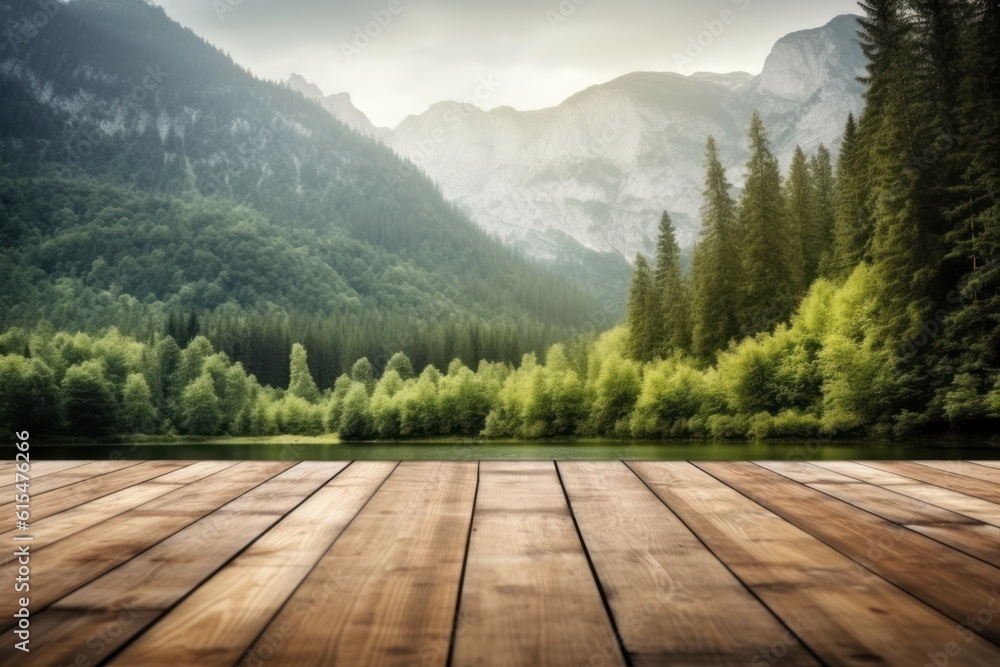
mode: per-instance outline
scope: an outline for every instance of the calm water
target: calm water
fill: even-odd
[[[995,445],[935,447],[926,443],[885,445],[830,443],[661,443],[599,442],[588,441],[583,443],[551,442],[518,444],[502,443],[443,443],[312,445],[184,444],[159,445],[69,445],[51,446],[33,444],[31,452],[35,460],[165,459],[188,460],[549,460],[701,460],[922,460],[964,459],[969,460],[1000,460],[1000,447]]]

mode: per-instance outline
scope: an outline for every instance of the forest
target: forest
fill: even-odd
[[[743,189],[735,194],[712,139],[707,137],[701,235],[690,270],[683,269],[669,214],[663,214],[656,258],[637,257],[623,323],[600,336],[577,335],[572,314],[522,329],[514,307],[505,322],[487,328],[469,319],[417,329],[416,338],[382,337],[368,353],[353,338],[383,328],[371,302],[331,311],[322,322],[288,310],[272,320],[262,302],[281,299],[287,290],[307,290],[300,299],[319,304],[331,298],[320,279],[234,280],[232,285],[206,283],[190,301],[169,299],[172,276],[120,264],[80,263],[64,248],[85,247],[112,226],[116,241],[154,254],[155,216],[141,229],[107,215],[56,235],[27,225],[18,238],[30,240],[36,269],[60,274],[59,280],[31,282],[29,271],[3,277],[26,290],[29,309],[42,308],[48,324],[13,318],[0,342],[0,415],[49,433],[100,436],[131,434],[245,435],[338,433],[347,440],[480,436],[492,438],[603,437],[620,438],[906,438],[951,430],[995,433],[1000,425],[1000,270],[1000,5],[984,0],[875,0],[863,2],[859,34],[869,61],[865,110],[847,122],[839,156],[820,146],[811,156],[800,150],[783,175],[759,116],[748,127],[750,152]],[[66,301],[77,304],[64,312],[98,314],[101,303],[115,313],[100,333],[59,312]],[[118,304],[113,290],[87,296],[90,285],[131,285],[150,299]],[[180,201],[163,213],[196,228],[199,220]],[[227,302],[236,284],[260,287],[239,306]],[[123,318],[130,309],[148,326],[125,326]],[[403,318],[391,326],[410,331]],[[18,206],[33,206],[30,194]]]

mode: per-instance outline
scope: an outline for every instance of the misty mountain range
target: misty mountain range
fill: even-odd
[[[444,196],[464,209],[482,228],[531,255],[572,271],[584,267],[599,267],[605,278],[624,270],[637,253],[652,254],[660,211],[671,212],[682,247],[690,248],[697,240],[703,176],[704,144],[710,134],[716,138],[731,181],[739,188],[746,156],[746,128],[754,109],[759,109],[770,132],[775,154],[786,168],[797,145],[811,153],[822,143],[836,153],[848,114],[862,110],[863,85],[856,80],[864,73],[866,61],[857,40],[855,15],[843,15],[818,28],[793,33],[777,41],[760,73],[698,73],[688,76],[670,73],[638,72],[581,91],[554,108],[524,112],[505,107],[485,111],[472,105],[447,100],[403,121],[394,129],[376,128],[346,94],[325,96],[319,88],[294,74],[286,84],[322,104],[333,115],[362,135],[376,138],[426,172],[442,189]]]

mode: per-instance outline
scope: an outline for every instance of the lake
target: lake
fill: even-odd
[[[32,444],[32,457],[37,460],[90,460],[113,459],[149,460],[313,460],[321,461],[354,460],[644,460],[671,461],[696,460],[704,461],[727,460],[1000,460],[1000,447],[984,443],[978,446],[934,446],[925,442],[892,444],[814,442],[752,443],[666,442],[617,442],[611,441],[508,443],[365,443],[343,444],[227,444],[216,441],[210,444],[156,444],[56,445]]]

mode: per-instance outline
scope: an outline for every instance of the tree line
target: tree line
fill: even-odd
[[[343,333],[326,333],[303,346],[278,326],[266,353],[273,385],[263,384],[238,360],[239,322],[220,313],[218,332],[204,318],[195,328],[182,316],[172,326],[185,345],[157,330],[141,341],[113,330],[99,337],[14,328],[0,339],[0,397],[5,415],[73,433],[186,433],[198,435],[338,432],[345,439],[469,436],[532,438],[575,436],[646,438],[908,437],[952,428],[995,433],[1000,419],[1000,271],[1000,204],[1000,6],[986,0],[882,0],[862,3],[861,40],[869,61],[865,110],[858,119],[848,119],[835,170],[829,151],[796,152],[787,175],[782,175],[758,116],[749,125],[750,153],[743,190],[735,198],[713,141],[708,139],[702,234],[690,272],[683,271],[669,215],[663,216],[655,264],[638,257],[624,324],[594,339],[576,338],[520,360],[469,361],[479,355],[444,346],[433,362],[395,354],[384,363],[339,350]],[[339,356],[337,379],[326,373],[317,383],[310,357]],[[287,385],[274,369],[287,367]]]

